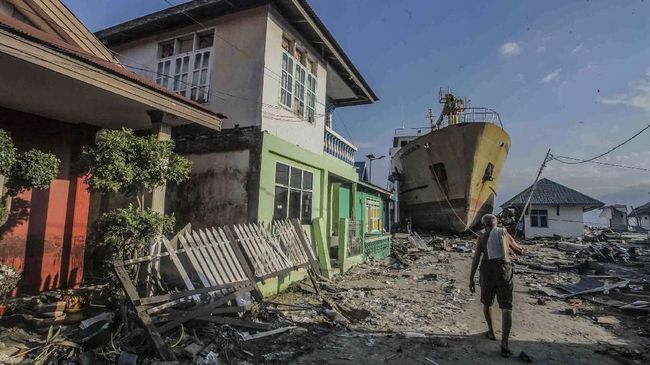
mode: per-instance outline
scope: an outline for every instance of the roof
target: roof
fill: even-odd
[[[650,214],[650,202],[647,203],[636,208],[634,210],[635,213],[640,215],[643,214]]]
[[[570,188],[545,178],[538,181],[535,189],[530,201],[530,205],[556,205],[583,206],[586,210],[593,209],[603,206],[604,203]],[[532,185],[505,203],[501,205],[502,208],[515,207],[523,207],[531,192]]]
[[[99,31],[95,33],[107,46],[114,47],[135,40],[171,29],[183,27],[204,19],[218,17],[261,6],[271,4],[301,33],[314,49],[322,50],[322,55],[341,77],[344,81],[358,96],[357,98],[333,101],[335,106],[358,105],[371,103],[379,99],[341,47],[313,10],[305,0],[194,0],[137,18]]]
[[[370,183],[366,181],[360,181],[357,183],[361,186],[377,192],[381,194],[386,195],[390,198],[392,194],[391,192],[374,184]]]
[[[5,30],[27,40],[40,44],[59,53],[76,59],[92,67],[106,71],[121,78],[141,85],[172,98],[179,102],[186,104],[217,117],[223,117],[223,116],[192,100],[163,87],[137,74],[130,71],[120,64],[116,62],[111,62],[98,57],[79,47],[64,41],[53,35],[33,27],[16,19],[0,14],[0,29]]]

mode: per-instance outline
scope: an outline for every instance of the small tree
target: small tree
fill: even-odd
[[[91,191],[105,193],[119,193],[137,198],[137,208],[131,206],[103,214],[98,223],[99,244],[105,247],[114,258],[129,259],[145,253],[152,239],[158,234],[171,232],[175,219],[145,208],[145,195],[168,183],[178,183],[188,179],[191,171],[191,162],[173,152],[174,141],[160,141],[154,136],[145,136],[141,137],[134,135],[132,130],[124,129],[121,130],[107,130],[101,133],[99,141],[93,146],[83,147],[81,159],[82,163],[88,173],[85,180]]]
[[[15,197],[22,192],[31,189],[47,189],[52,181],[56,176],[59,170],[60,160],[52,154],[33,149],[27,151],[22,153],[18,153],[8,133],[4,130],[0,130],[0,175],[5,175],[7,191],[3,193],[0,199],[0,225],[5,224],[9,216],[11,199]]]

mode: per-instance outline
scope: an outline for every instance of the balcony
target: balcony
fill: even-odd
[[[324,142],[324,151],[329,154],[349,164],[354,165],[354,155],[357,150],[355,146],[337,133],[332,129],[328,127],[325,127]]]

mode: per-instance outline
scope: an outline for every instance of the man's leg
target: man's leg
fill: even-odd
[[[491,306],[483,304],[483,310],[484,314],[488,327],[487,337],[491,340],[496,340],[495,334],[494,334],[492,318],[492,313]]]
[[[509,336],[512,324],[512,311],[507,309],[503,309],[502,312],[502,352],[507,349],[507,352],[510,352],[509,348],[508,343]]]

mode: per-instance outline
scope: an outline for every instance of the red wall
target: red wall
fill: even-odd
[[[11,110],[0,108],[0,128],[10,132],[15,145],[21,152],[33,148],[53,153],[62,161],[57,178],[52,181],[48,190],[34,190],[25,192],[13,199],[11,212],[8,222],[0,227],[0,261],[22,271],[22,278],[17,289],[17,294],[31,294],[50,289],[62,287],[73,287],[79,284],[82,278],[90,196],[81,176],[75,172],[74,165],[78,159],[82,146],[93,142],[96,128],[87,125],[69,124]]]

